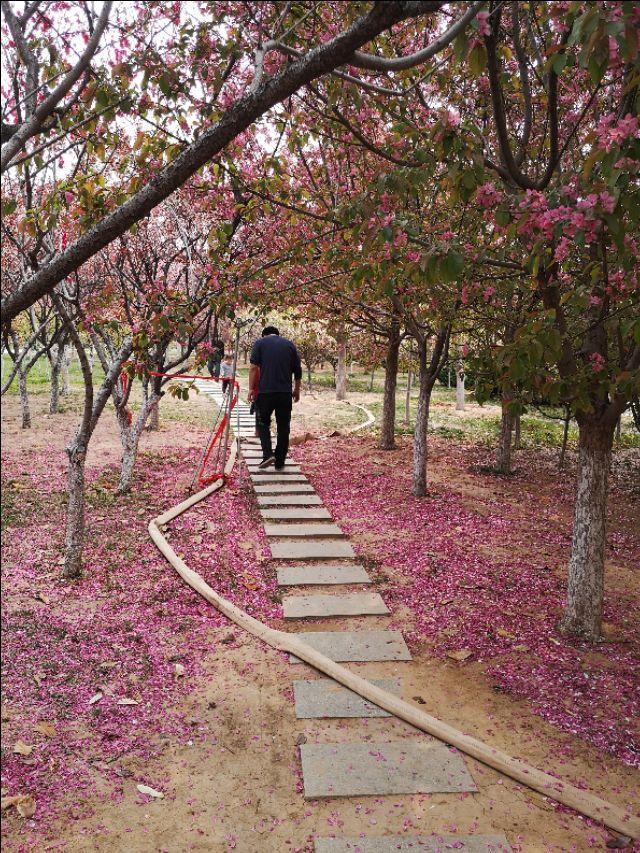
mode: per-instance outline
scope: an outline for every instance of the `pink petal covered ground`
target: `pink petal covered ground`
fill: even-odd
[[[565,732],[575,734],[629,764],[640,766],[640,747],[635,726],[640,712],[640,672],[637,665],[640,648],[640,609],[628,584],[608,583],[604,618],[624,642],[606,642],[594,648],[559,635],[557,625],[567,585],[563,573],[570,545],[572,493],[572,477],[560,477],[540,455],[519,458],[516,476],[506,481],[478,470],[478,464],[491,464],[486,449],[434,440],[430,464],[435,478],[428,497],[417,499],[409,494],[410,455],[408,446],[388,455],[377,450],[372,440],[350,438],[302,444],[294,454],[339,524],[354,538],[355,549],[390,577],[383,595],[392,612],[407,608],[413,616],[413,625],[399,624],[414,649],[427,641],[439,657],[456,650],[472,650],[471,660],[482,662],[496,688],[528,702],[532,711]],[[630,493],[621,494],[614,479],[610,504],[611,525],[607,558],[632,572],[640,566],[640,531],[627,522]],[[449,482],[458,473],[464,473],[467,493]],[[477,493],[470,498],[469,486]]]
[[[3,795],[30,793],[37,801],[38,833],[56,815],[61,796],[73,790],[80,795],[90,787],[92,764],[114,786],[111,795],[117,800],[120,788],[115,760],[124,754],[149,758],[157,754],[163,736],[182,743],[197,736],[177,709],[180,698],[193,688],[200,661],[215,648],[210,629],[230,623],[186,586],[158,552],[147,534],[148,519],[184,498],[184,484],[196,461],[197,451],[141,455],[134,493],[126,497],[116,497],[117,467],[88,471],[87,538],[84,579],[71,583],[60,581],[60,555],[63,543],[66,481],[64,459],[57,448],[38,452],[9,454],[2,460],[4,504],[2,637],[3,641],[3,730],[6,734],[2,773]],[[255,615],[268,619],[279,616],[274,575],[255,569],[259,555],[268,553],[248,487],[232,483],[214,499],[173,524],[169,535],[178,552],[220,592]],[[12,753],[18,739],[34,748],[29,757]],[[40,732],[38,723],[52,724],[55,734]],[[117,704],[122,699],[135,700],[136,704]]]

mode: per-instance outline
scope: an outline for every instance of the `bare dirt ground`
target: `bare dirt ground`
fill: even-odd
[[[290,688],[293,677],[314,677],[305,666],[291,667],[281,655],[234,628],[213,628],[210,636],[217,649],[202,661],[204,669],[178,707],[199,737],[185,742],[159,741],[159,755],[145,762],[122,755],[118,763],[124,797],[113,802],[99,766],[93,768],[93,780],[103,797],[80,791],[69,791],[66,818],[47,828],[52,841],[39,848],[25,844],[25,824],[12,813],[3,824],[3,849],[86,851],[239,851],[247,853],[312,850],[312,836],[501,832],[520,852],[604,850],[607,833],[566,810],[559,810],[539,796],[467,758],[468,765],[480,791],[475,795],[423,795],[306,802],[301,793],[297,743],[363,739],[378,740],[427,737],[394,720],[296,721]],[[404,693],[447,722],[565,778],[589,779],[592,789],[623,806],[639,799],[640,779],[635,771],[560,732],[529,712],[524,703],[496,693],[479,668],[435,659],[425,647],[412,663],[402,665]],[[57,416],[44,415],[44,399],[34,397],[34,429],[20,430],[15,398],[3,404],[2,435],[5,450],[44,448],[61,454],[78,417],[72,410]],[[209,404],[201,397],[192,402],[188,416],[182,403],[164,402],[161,431],[143,436],[143,450],[166,446],[169,438],[178,448],[198,443],[189,433],[190,418],[203,425],[209,419]],[[361,421],[362,415],[348,406],[336,408],[328,392],[306,397],[296,412],[294,435],[328,432]],[[89,465],[100,465],[117,460],[120,450],[112,414],[102,418],[91,446]],[[151,786],[161,776],[165,798],[144,803],[135,786],[141,779]],[[391,665],[351,664],[360,674],[372,677],[393,675]],[[319,630],[342,627],[340,620],[312,623]],[[572,739],[572,759],[566,759],[562,746]],[[457,476],[440,469],[438,477]]]

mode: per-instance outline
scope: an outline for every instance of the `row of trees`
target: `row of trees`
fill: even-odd
[[[580,429],[580,459],[565,631],[598,638],[602,611],[607,475],[615,424],[640,390],[640,328],[636,271],[638,219],[638,3],[447,3],[423,1],[383,3],[104,4],[97,18],[84,3],[3,5],[8,87],[3,90],[3,329],[7,348],[28,311],[33,335],[49,313],[48,334],[73,346],[82,368],[86,398],[81,425],[69,448],[70,494],[66,573],[75,577],[80,571],[83,476],[87,445],[108,399],[114,399],[126,454],[134,458],[140,431],[161,392],[161,382],[144,377],[176,367],[170,344],[178,344],[181,360],[204,348],[221,317],[247,305],[264,310],[287,302],[310,324],[323,321],[337,342],[336,389],[344,392],[349,323],[384,345],[385,389],[382,446],[393,446],[397,367],[401,342],[410,337],[416,352],[418,401],[412,489],[420,497],[427,489],[427,432],[431,392],[443,366],[466,342],[481,398],[499,389],[503,405],[502,464],[506,466],[514,420],[533,397],[568,407]],[[143,379],[144,401],[139,419],[129,425],[119,377],[124,365]],[[91,344],[105,376],[96,389],[85,347]]]

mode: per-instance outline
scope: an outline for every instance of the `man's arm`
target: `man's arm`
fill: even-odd
[[[251,363],[249,371],[249,386],[248,401],[251,402],[256,399],[258,392],[260,373],[260,369],[258,365],[252,364]]]
[[[248,401],[251,402],[255,400],[258,395],[260,374],[261,352],[260,339],[253,344],[250,355],[249,386]]]
[[[293,348],[294,354],[292,369],[294,380],[293,398],[294,402],[299,402],[300,398],[300,394],[302,373],[302,368],[300,358],[297,349],[294,344]]]

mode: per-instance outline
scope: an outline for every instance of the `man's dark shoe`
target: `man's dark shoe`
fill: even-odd
[[[260,462],[258,466],[259,469],[265,469],[275,464],[275,458],[272,454],[271,456],[267,457]]]
[[[285,468],[285,464],[283,463],[279,464],[275,464],[275,470],[278,471],[283,471]]]

